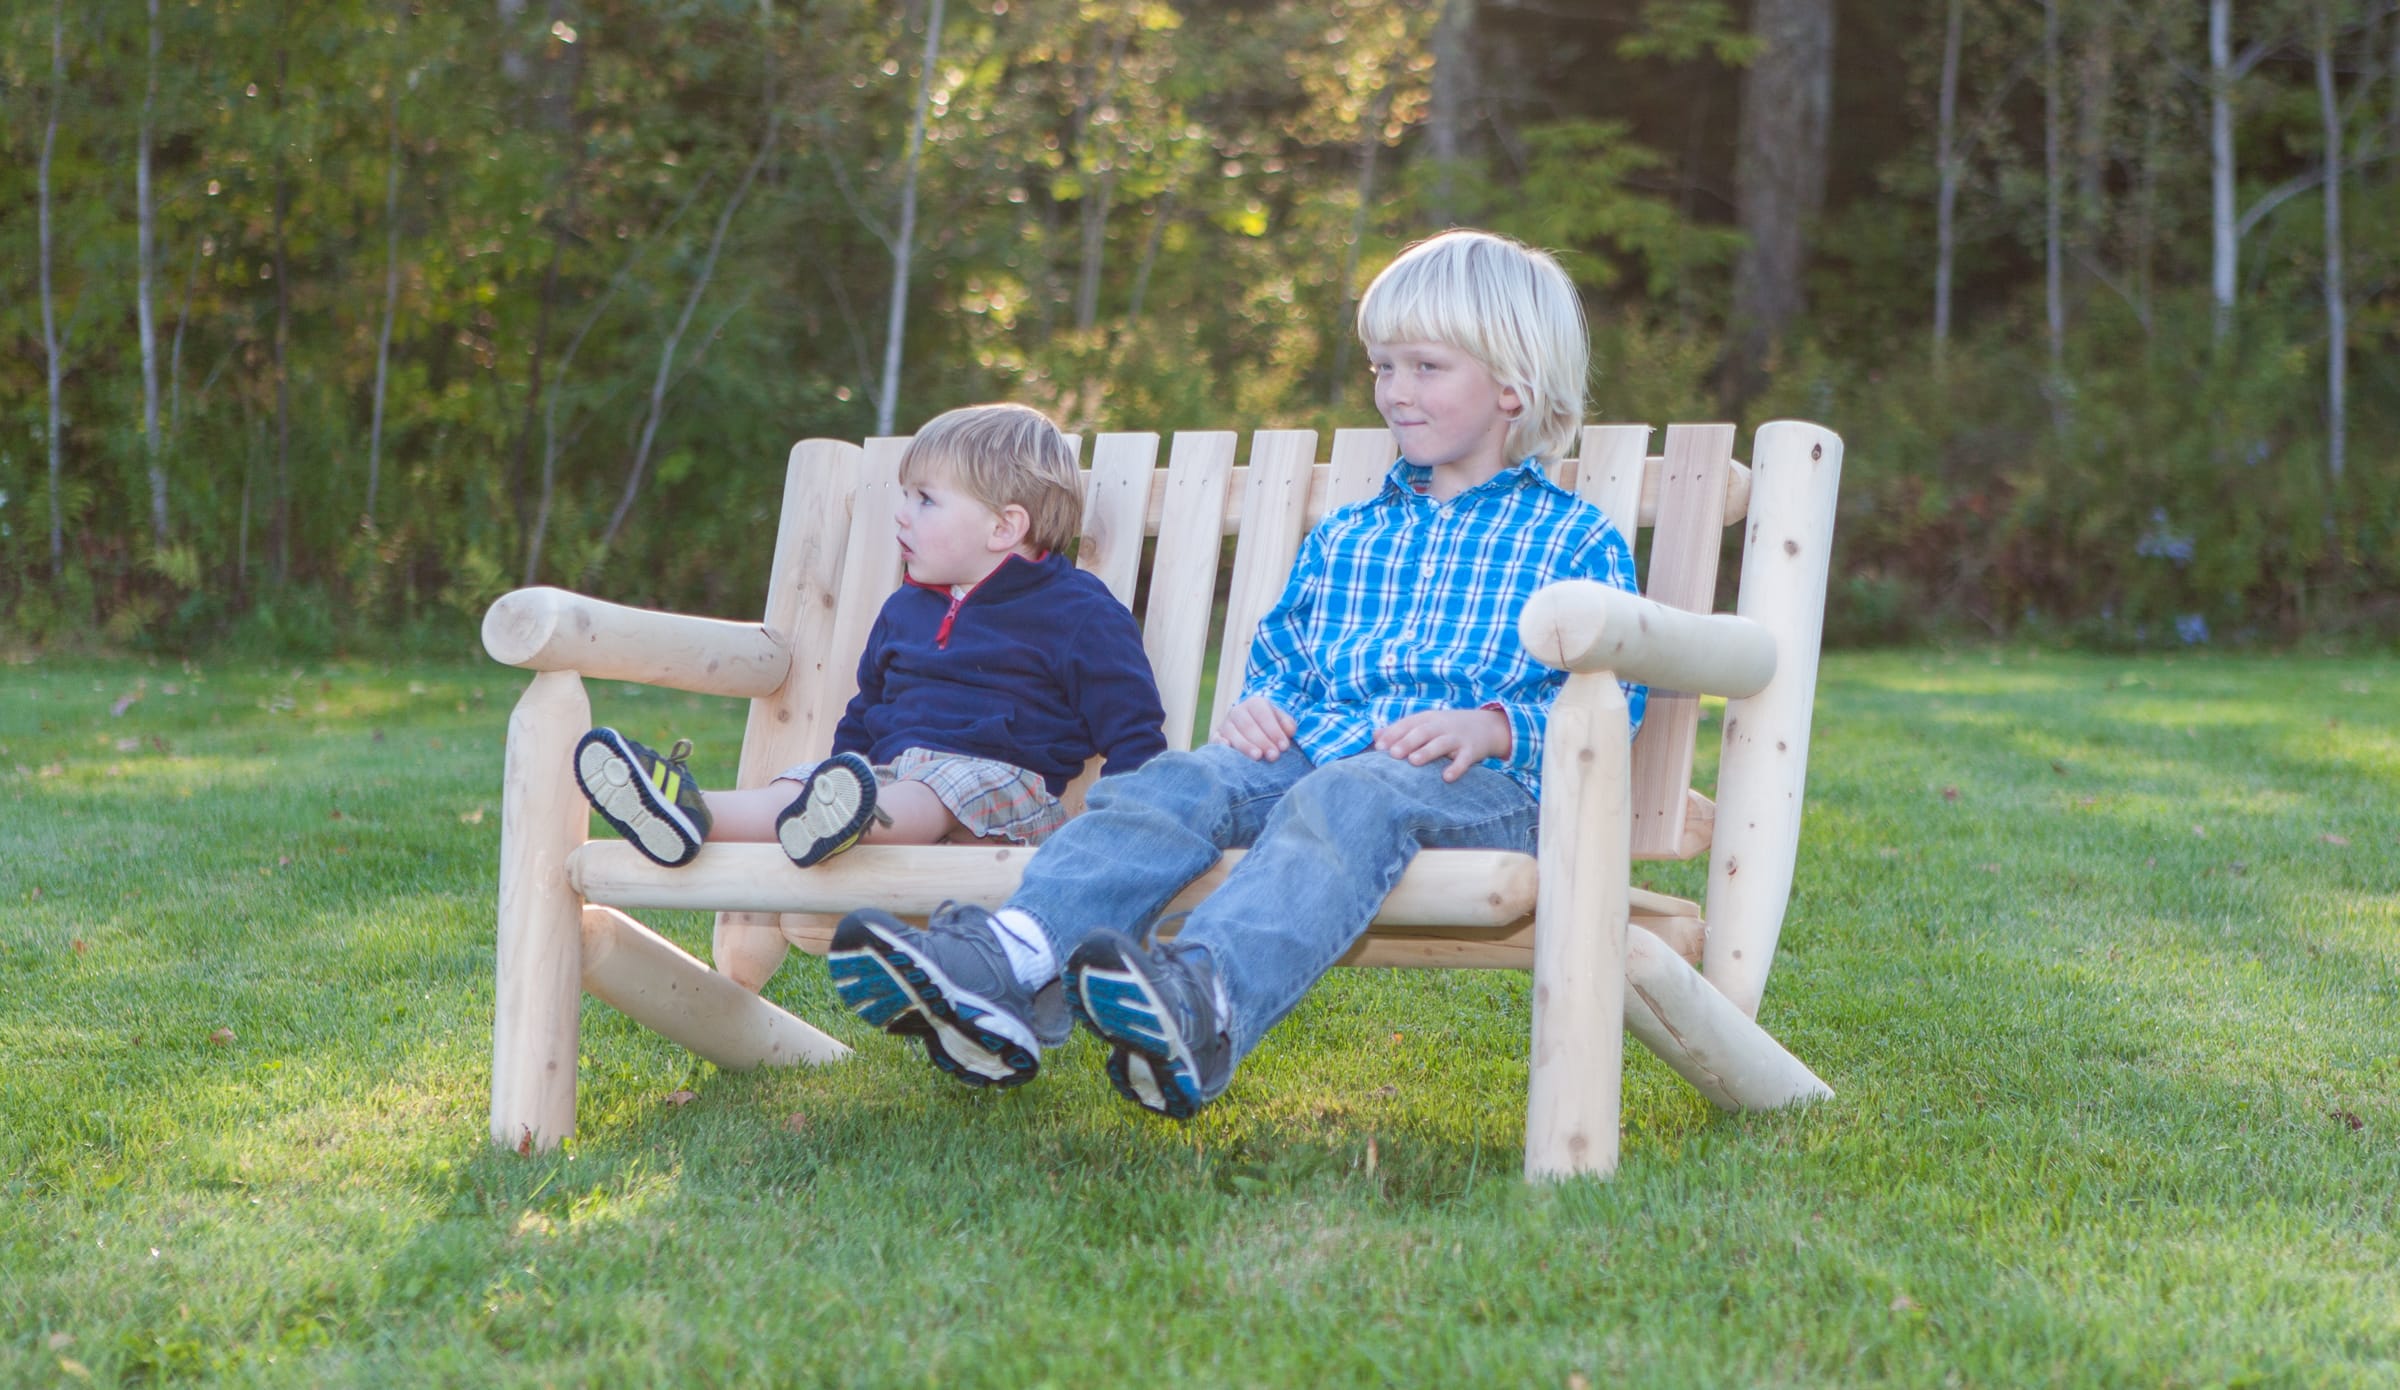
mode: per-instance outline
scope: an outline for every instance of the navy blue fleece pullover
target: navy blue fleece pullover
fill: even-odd
[[[1053,553],[1035,562],[1013,555],[965,595],[954,599],[947,588],[906,583],[885,602],[870,635],[858,669],[858,690],[835,730],[834,750],[858,752],[879,765],[914,747],[1006,762],[1033,772],[1057,795],[1094,753],[1105,755],[1108,773],[1128,772],[1164,749],[1163,711],[1137,625],[1101,582]]]

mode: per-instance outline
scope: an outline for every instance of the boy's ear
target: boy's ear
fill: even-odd
[[[1499,397],[1503,414],[1513,421],[1523,415],[1525,408],[1524,399],[1515,386],[1503,385],[1500,390]]]
[[[991,549],[995,552],[1013,551],[1024,543],[1030,531],[1030,518],[1028,510],[1022,504],[1010,503],[997,510],[990,538]]]

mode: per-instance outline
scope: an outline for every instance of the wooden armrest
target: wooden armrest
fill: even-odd
[[[586,677],[629,681],[707,694],[758,698],[772,694],[786,682],[791,658],[784,641],[759,623],[738,623],[621,606],[547,586],[516,590],[495,601],[485,616],[481,632],[488,654],[504,664],[537,671],[572,670]]]
[[[1734,615],[1689,613],[1607,585],[1579,579],[1546,586],[1529,601],[1519,620],[1520,636],[1535,659],[1561,669],[1578,672],[1611,671],[1623,679],[1685,693],[1746,697],[1763,690],[1774,675],[1778,653],[1773,635],[1756,621]]]

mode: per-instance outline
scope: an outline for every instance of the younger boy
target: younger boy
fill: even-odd
[[[691,782],[686,741],[665,757],[609,728],[595,728],[577,745],[576,781],[604,819],[648,857],[668,867],[689,862],[704,840],[776,842],[804,868],[858,843],[929,844],[956,837],[1036,843],[1066,818],[1057,797],[1093,754],[1105,754],[1109,772],[1130,770],[1164,749],[1163,712],[1136,623],[1099,580],[1075,568],[1062,552],[1079,531],[1083,497],[1072,448],[1049,418],[1027,406],[995,404],[953,410],[924,425],[902,455],[898,534],[907,580],[883,605],[860,661],[857,692],[835,729],[832,757],[786,771],[766,787],[705,793]]]
[[[1097,783],[1084,812],[1042,847],[1002,911],[953,904],[919,930],[875,909],[850,913],[833,938],[833,974],[845,1000],[871,1022],[924,1037],[936,1064],[971,1083],[1014,1085],[1036,1074],[1040,1049],[1066,1040],[1069,1010],[1111,1046],[1106,1071],[1120,1094],[1151,1111],[1184,1118],[1227,1088],[1235,1066],[1358,938],[1415,853],[1428,846],[1533,850],[1545,719],[1565,675],[1530,658],[1517,635],[1518,614],[1538,588],[1572,578],[1635,586],[1629,545],[1602,513],[1549,483],[1541,465],[1565,452],[1580,423],[1589,350],[1578,297],[1554,259],[1500,236],[1459,230],[1410,247],[1369,286],[1358,315],[1382,413],[1402,451],[1378,496],[1329,515],[1304,543],[1283,596],[1256,630],[1243,693],[1206,746]],[[1237,845],[1251,852],[1169,941],[1158,940],[1158,915],[1177,892]],[[1638,722],[1645,692],[1627,689]]]

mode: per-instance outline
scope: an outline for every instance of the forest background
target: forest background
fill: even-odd
[[[563,583],[627,602],[730,616],[757,611],[790,442],[896,432],[975,399],[1027,400],[1079,430],[1350,426],[1376,419],[1350,321],[1362,283],[1405,243],[1448,224],[1488,225],[1558,251],[1585,292],[1595,340],[1593,420],[1810,417],[1850,439],[1830,623],[1835,641],[1998,633],[2112,646],[2383,641],[2400,632],[2400,6],[2385,0],[1753,0],[1378,0],[503,0],[456,7],[396,0],[19,0],[0,37],[0,636],[54,648],[461,651],[487,602],[518,583]]]

